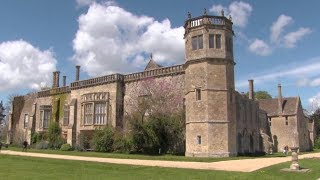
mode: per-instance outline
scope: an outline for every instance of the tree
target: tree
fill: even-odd
[[[256,91],[258,92],[254,92],[254,98],[257,100],[272,99],[272,96],[266,91]],[[248,97],[249,97],[249,93],[248,91],[245,95]]]
[[[315,128],[314,126],[315,129],[314,129],[316,137],[320,137],[320,108],[316,109],[310,116],[310,119],[313,120]]]

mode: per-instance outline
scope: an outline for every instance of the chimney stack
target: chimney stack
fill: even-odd
[[[59,87],[59,83],[60,71],[56,71],[56,87]]]
[[[66,76],[63,76],[63,86],[66,86]]]
[[[247,81],[249,81],[249,98],[250,100],[254,100],[254,89],[253,80],[252,79]]]
[[[55,88],[56,86],[56,72],[53,72],[53,79],[52,84],[52,88]]]
[[[80,73],[80,66],[78,64],[76,67],[76,81],[79,81]]]
[[[278,108],[279,114],[282,114],[283,110],[283,108],[282,101],[283,103],[282,99],[282,95],[281,84],[278,84]]]

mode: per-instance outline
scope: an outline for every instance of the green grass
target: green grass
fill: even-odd
[[[284,180],[293,179],[316,179],[320,177],[320,159],[315,159],[301,160],[299,165],[311,169],[311,172],[303,173],[281,172],[280,169],[288,167],[290,163],[285,163],[276,165],[250,173],[231,172],[202,170],[180,169],[171,168],[149,167],[123,165],[76,161],[39,158],[5,155],[0,155],[0,179],[47,179],[45,180],[54,179],[99,179],[173,179],[171,178],[178,179],[286,179]]]

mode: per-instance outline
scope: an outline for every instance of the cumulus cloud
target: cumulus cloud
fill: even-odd
[[[275,22],[274,21],[270,29],[271,33],[271,41],[274,42],[278,42],[280,41],[279,37],[282,32],[283,32],[285,27],[292,23],[293,21],[292,17],[284,15],[283,13],[282,16],[281,14]]]
[[[249,46],[249,51],[250,51],[258,55],[265,56],[269,55],[273,52],[272,51],[269,45],[262,40],[258,39],[255,39]]]
[[[93,76],[118,72],[126,72],[135,71],[146,65],[145,55],[153,53],[154,60],[165,65],[178,63],[182,63],[184,59],[184,42],[183,38],[184,28],[182,27],[172,28],[170,21],[166,19],[160,22],[149,16],[139,16],[131,13],[122,8],[112,4],[100,3],[92,3],[87,12],[81,15],[78,20],[79,24],[79,28],[73,41],[73,48],[75,53],[72,59],[78,64],[82,66],[84,71]]]
[[[0,70],[1,74],[0,79],[0,91],[3,91],[18,88],[25,88],[40,89],[40,87],[47,86],[51,79],[52,72],[56,69],[56,65],[57,61],[54,57],[54,53],[50,50],[45,50],[43,51],[23,40],[16,41],[9,41],[0,43]]]
[[[242,28],[246,26],[249,18],[253,9],[251,5],[245,2],[239,1],[234,1],[227,7],[224,6],[220,4],[214,5],[208,10],[211,12],[213,12],[220,15],[220,13],[222,9],[224,10],[226,15],[228,16],[231,15],[233,20],[234,25],[237,26],[242,27]]]
[[[289,33],[284,36],[283,41],[285,47],[287,48],[291,48],[295,47],[297,42],[303,38],[305,36],[311,33],[312,32],[310,28],[299,28],[299,30],[292,32]]]

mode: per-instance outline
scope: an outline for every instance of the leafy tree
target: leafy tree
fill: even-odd
[[[256,100],[271,99],[272,99],[272,96],[266,91],[256,91],[258,92],[254,92],[254,96]],[[245,95],[248,97],[249,97],[249,93],[248,91]]]
[[[314,121],[315,127],[315,131],[316,137],[320,137],[320,108],[316,109],[310,116],[310,119]]]

